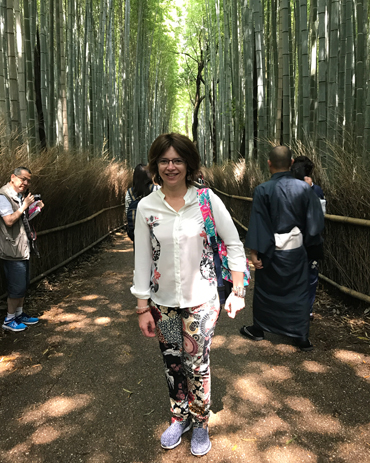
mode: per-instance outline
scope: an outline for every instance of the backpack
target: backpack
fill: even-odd
[[[143,197],[144,196],[140,196],[136,197],[133,192],[133,191],[132,187],[128,191],[131,201],[128,208],[127,213],[127,234],[129,238],[133,241],[134,241],[134,234],[135,224],[136,212],[138,204]],[[155,185],[151,185],[150,191],[153,192],[155,187]]]

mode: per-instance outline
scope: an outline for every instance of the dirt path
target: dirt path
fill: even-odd
[[[136,316],[133,312],[134,300],[129,291],[132,276],[133,258],[131,242],[121,234],[116,234],[112,242],[107,242],[97,251],[63,274],[43,282],[33,292],[30,313],[41,315],[41,323],[22,333],[0,334],[0,463],[141,463],[194,462],[199,460],[190,454],[190,433],[186,434],[180,446],[170,452],[160,449],[159,438],[169,422],[169,407],[161,359],[156,339],[144,339],[138,330]],[[312,326],[311,339],[317,348],[311,353],[301,353],[284,338],[268,334],[265,341],[255,343],[239,336],[239,327],[251,319],[251,289],[248,295],[248,309],[233,321],[223,312],[218,325],[211,352],[213,402],[210,431],[213,447],[203,462],[304,463],[351,462],[370,463],[370,348],[367,342],[350,335],[340,323],[328,315],[319,315]]]

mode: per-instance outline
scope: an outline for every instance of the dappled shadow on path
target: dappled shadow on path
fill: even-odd
[[[169,420],[169,406],[161,358],[156,339],[146,339],[141,336],[133,309],[135,302],[129,291],[132,278],[133,253],[131,243],[117,234],[114,245],[107,244],[96,258],[80,266],[53,295],[53,303],[40,298],[44,305],[41,323],[23,333],[3,337],[0,344],[0,389],[1,393],[0,420],[4,424],[0,439],[0,460],[5,463],[23,462],[42,463],[58,462],[111,463],[192,462],[197,460],[189,451],[191,432],[185,435],[180,446],[170,452],[160,449],[159,439]],[[318,347],[310,354],[301,353],[284,338],[267,334],[266,340],[256,343],[243,338],[238,334],[239,327],[251,318],[250,309],[233,321],[222,312],[211,349],[212,381],[212,410],[210,429],[213,446],[203,462],[231,462],[238,461],[259,463],[336,462],[370,461],[370,421],[368,415],[370,384],[370,358],[365,350],[343,345],[322,349],[313,329],[313,340]]]

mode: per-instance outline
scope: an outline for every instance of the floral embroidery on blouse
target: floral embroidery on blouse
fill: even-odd
[[[154,233],[154,228],[160,224],[158,222],[159,218],[154,216],[145,217],[145,218],[150,230],[150,234],[152,249],[152,255],[153,265],[151,281],[151,288],[153,292],[157,292],[159,288],[159,279],[161,275],[158,271],[158,267],[157,262],[160,256],[161,248],[160,244]]]
[[[213,256],[213,251],[211,247],[208,242],[207,235],[205,228],[204,227],[200,235],[203,239],[203,249],[200,264],[200,273],[202,278],[208,281],[210,286],[215,286],[217,283],[217,278],[214,265]]]

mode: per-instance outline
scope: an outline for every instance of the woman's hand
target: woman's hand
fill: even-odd
[[[231,318],[235,318],[236,313],[241,310],[245,307],[245,302],[243,297],[236,296],[232,291],[231,293],[228,297],[225,303],[225,309],[227,312],[229,317]]]
[[[156,333],[155,332],[155,324],[154,319],[150,311],[144,313],[140,315],[138,315],[140,329],[145,337],[155,337]]]

